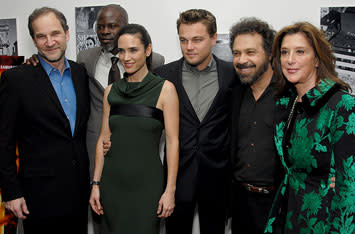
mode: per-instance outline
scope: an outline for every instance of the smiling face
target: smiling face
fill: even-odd
[[[217,34],[215,34],[211,37],[209,34],[205,25],[199,22],[198,23],[188,24],[181,24],[179,28],[179,36],[182,53],[187,62],[192,65],[197,67],[199,70],[203,70],[209,63],[212,56],[212,47],[216,44]]]
[[[289,82],[295,85],[298,90],[301,89],[305,91],[310,89],[315,86],[317,78],[317,74],[318,60],[315,55],[315,53],[310,43],[306,37],[303,33],[296,33],[294,34],[289,34],[284,37],[282,41],[280,50],[281,54],[280,60],[283,74]]]
[[[45,60],[50,64],[58,62],[64,62],[64,57],[67,46],[67,42],[69,39],[69,31],[64,31],[64,30],[60,22],[57,18],[54,13],[51,12],[40,16],[33,21],[32,24],[34,34],[33,37],[33,41],[38,50],[38,52],[42,57]]]
[[[268,69],[269,65],[269,61],[263,46],[263,40],[261,35],[257,33],[249,33],[245,34],[241,34],[236,36],[234,40],[232,52],[233,52],[233,64],[236,71],[242,83],[250,85],[254,84]]]
[[[139,34],[124,34],[119,37],[118,42],[118,52],[119,58],[126,71],[129,75],[142,74],[148,70],[146,63],[146,59],[150,54],[152,50],[151,44],[145,49]]]
[[[105,8],[105,9],[101,11],[98,17],[97,22],[97,28],[96,32],[102,47],[107,51],[111,51],[116,48],[117,37],[120,30],[120,14],[116,9],[112,8]]]

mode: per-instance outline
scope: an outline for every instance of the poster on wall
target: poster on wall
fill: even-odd
[[[9,69],[21,64],[24,62],[24,56],[1,56],[0,54],[0,78],[2,73],[2,72]]]
[[[229,43],[229,34],[218,34],[216,44],[212,49],[213,54],[217,56],[219,58],[226,61],[232,62],[233,60],[232,52]]]
[[[1,187],[0,189],[0,234],[16,234],[17,223],[17,219],[10,213],[6,210],[5,209],[1,194]],[[24,56],[0,56],[0,80],[2,72],[6,70],[14,67],[23,63],[24,61]],[[18,165],[18,150],[16,150],[17,160],[17,167]]]
[[[99,46],[99,41],[97,37],[96,30],[96,18],[97,14],[99,11],[103,6],[88,6],[86,7],[77,7],[75,8],[76,30],[76,54],[77,54],[82,50]]]
[[[11,56],[14,55],[18,55],[17,42],[16,20],[17,19],[0,19],[0,55],[7,55]]]
[[[327,38],[333,47],[334,53],[336,57],[336,69],[339,77],[350,85],[354,94],[355,92],[355,23],[355,7],[321,7],[321,18],[320,20],[321,28],[325,33]]]

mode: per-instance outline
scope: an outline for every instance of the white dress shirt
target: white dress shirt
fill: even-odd
[[[95,76],[95,77],[105,90],[108,85],[108,78],[110,69],[112,64],[111,59],[111,57],[119,57],[116,55],[114,55],[110,52],[109,52],[102,50],[96,65]],[[121,79],[122,77],[123,79],[123,74],[125,71],[123,66],[121,62],[119,61],[118,61],[117,65],[120,70]]]

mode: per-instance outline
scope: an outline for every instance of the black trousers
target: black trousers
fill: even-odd
[[[92,218],[93,222],[93,226],[94,234],[98,234],[102,233],[100,231],[100,226],[102,221],[102,217],[98,215],[92,211],[93,215]]]
[[[264,229],[266,225],[268,216],[274,199],[275,193],[265,194],[247,191],[246,189],[239,184],[233,184],[233,195],[232,218],[232,234],[260,234],[264,233]]]
[[[23,219],[24,234],[87,234],[88,230],[87,229],[88,224],[87,221],[87,214],[82,214],[84,215],[76,216],[55,217],[45,218],[28,218],[24,220]]]
[[[201,199],[199,201],[191,202],[181,202],[177,201],[173,214],[166,220],[166,234],[191,234],[192,230],[194,214],[195,209],[197,204],[199,216],[200,230],[200,234],[224,234],[225,229],[226,211],[224,203],[226,201],[208,201]]]

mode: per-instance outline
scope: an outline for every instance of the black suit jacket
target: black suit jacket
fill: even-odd
[[[0,177],[3,199],[8,201],[24,196],[30,212],[30,216],[38,218],[76,214],[87,211],[89,192],[89,164],[85,142],[87,122],[89,114],[89,100],[88,77],[84,68],[79,64],[69,61],[77,102],[77,110],[74,136],[72,136],[69,121],[66,116],[48,76],[40,65],[35,67],[22,65],[4,72],[0,81]],[[20,157],[18,174],[16,173],[15,150],[16,141],[18,144]]]
[[[238,148],[239,123],[240,115],[241,102],[247,86],[245,85],[234,86],[232,93],[231,114],[230,128],[231,130],[231,148],[230,146],[231,152],[230,156],[231,154],[232,171],[235,169],[233,168],[236,164],[236,160]]]
[[[229,169],[228,161],[229,153],[229,133],[228,129],[229,113],[229,104],[231,96],[231,90],[237,80],[232,64],[214,57],[217,67],[219,90],[216,95],[211,106],[201,123],[195,112],[182,83],[182,72],[183,58],[179,60],[163,66],[154,71],[159,75],[174,83],[178,94],[180,105],[180,130],[179,139],[180,143],[179,166],[176,189],[176,197],[177,201],[193,201],[199,195],[205,199],[213,201],[225,199],[228,181]]]

